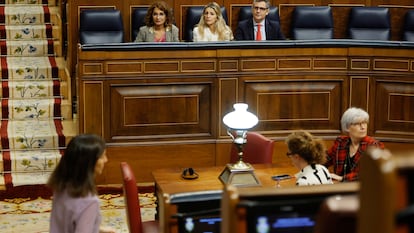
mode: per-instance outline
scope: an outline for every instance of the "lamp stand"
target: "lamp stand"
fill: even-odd
[[[231,184],[237,186],[257,186],[261,185],[260,180],[255,176],[254,169],[252,165],[243,161],[243,144],[235,143],[238,149],[238,153],[239,159],[236,163],[232,164],[227,164],[225,168],[220,175],[219,178],[223,184]],[[246,142],[244,139],[244,143]]]
[[[227,164],[227,165],[220,175],[219,178],[223,184],[231,184],[235,186],[260,186],[261,184],[259,180],[256,176],[254,172],[254,168],[249,164],[248,163],[246,164],[250,166],[250,168],[240,169],[234,168],[234,164]]]

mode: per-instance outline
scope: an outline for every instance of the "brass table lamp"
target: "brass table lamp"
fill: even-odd
[[[247,141],[247,134],[248,130],[254,127],[258,122],[258,118],[252,113],[247,111],[248,105],[244,103],[237,103],[233,105],[234,111],[227,114],[223,117],[223,122],[227,128],[227,133],[232,139],[234,143],[238,150],[238,154],[239,158],[237,162],[233,164],[227,164],[225,168],[222,172],[219,177],[222,183],[227,184],[231,184],[237,186],[255,186],[260,185],[260,181],[257,178],[254,173],[254,169],[251,164],[243,162],[243,148]]]

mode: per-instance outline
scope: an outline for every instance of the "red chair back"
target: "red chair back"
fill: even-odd
[[[274,141],[256,132],[247,132],[247,142],[244,146],[243,151],[243,161],[249,163],[254,164],[267,163],[271,164],[272,162],[273,153]],[[233,143],[231,151],[231,158],[230,160],[232,164],[238,161],[238,150],[237,148]]]
[[[125,205],[127,216],[127,220],[130,233],[142,233],[142,229],[141,222],[142,222],[141,215],[139,199],[138,194],[138,189],[136,184],[136,180],[133,172],[129,164],[122,161],[120,165],[123,179],[123,185],[125,201]]]

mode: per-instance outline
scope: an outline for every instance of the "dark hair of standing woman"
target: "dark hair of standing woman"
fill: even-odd
[[[49,178],[47,185],[56,192],[61,192],[66,190],[71,197],[83,197],[89,194],[97,194],[95,183],[95,166],[97,161],[103,154],[105,150],[105,143],[101,137],[93,134],[82,134],[73,138],[69,143],[57,166]]]

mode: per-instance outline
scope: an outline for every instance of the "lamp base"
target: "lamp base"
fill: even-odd
[[[256,176],[254,173],[254,168],[249,164],[247,164],[249,168],[245,169],[240,169],[234,168],[233,164],[227,164],[227,165],[220,175],[219,178],[223,184],[231,184],[235,186],[259,186],[261,185],[260,181]]]

